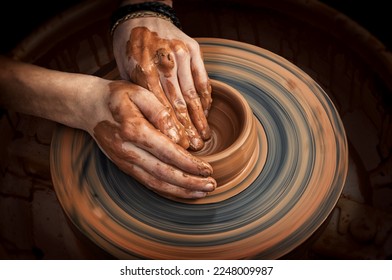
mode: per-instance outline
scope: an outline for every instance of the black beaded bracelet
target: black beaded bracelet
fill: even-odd
[[[110,29],[112,34],[119,23],[123,22],[127,18],[133,18],[131,17],[126,17],[131,14],[141,12],[141,11],[148,12],[152,12],[156,14],[162,15],[161,18],[165,18],[169,19],[172,23],[180,29],[182,28],[180,22],[175,13],[174,9],[168,5],[160,2],[144,2],[142,3],[132,4],[119,7],[112,15],[110,21]]]

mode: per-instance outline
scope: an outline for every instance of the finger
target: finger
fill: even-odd
[[[168,95],[177,118],[181,124],[182,124],[189,139],[189,146],[192,150],[196,151],[201,150],[204,146],[204,142],[196,128],[193,124],[188,113],[188,109],[186,105],[185,101],[180,93],[180,89],[178,83],[175,81],[163,78],[162,83],[164,90]]]
[[[94,129],[93,136],[99,146],[104,153],[117,164],[120,164],[118,159],[119,155],[122,155],[124,150],[123,143],[130,141],[140,148],[148,151],[163,162],[176,167],[186,173],[207,177],[211,175],[213,171],[211,165],[192,155],[180,146],[175,144],[166,136],[157,130],[147,121],[143,118],[138,118],[137,122],[127,123],[124,127],[109,121],[101,121]],[[131,154],[128,153],[128,157],[127,161],[135,160],[140,160],[140,158],[131,159]],[[131,133],[136,130],[137,133]]]
[[[176,186],[156,178],[141,168],[135,166],[132,170],[132,174],[129,174],[146,187],[162,196],[170,198],[197,199],[205,197],[209,193],[202,191],[194,191]]]
[[[204,176],[210,176],[212,173],[212,167],[207,163],[192,155],[183,148],[173,142],[165,135],[158,130],[148,121],[144,117],[139,110],[139,109],[133,101],[129,99],[127,95],[123,94],[113,100],[109,106],[115,120],[122,125],[120,132],[121,138],[132,142],[150,152],[163,161],[179,168],[189,173]]]
[[[173,197],[191,199],[195,199],[205,197],[208,193],[210,189],[213,190],[213,188],[208,187],[201,187],[202,190],[198,190],[198,187],[188,188],[184,188],[167,182],[165,179],[170,178],[170,176],[163,177],[164,179],[156,177],[137,164],[143,162],[143,155],[138,152],[138,148],[128,142],[125,149],[120,154],[116,153],[109,153],[109,157],[116,166],[124,172],[134,178],[146,187],[159,194],[168,198]],[[163,170],[154,173],[162,174]]]
[[[206,177],[211,175],[213,171],[211,165],[192,155],[185,149],[169,140],[170,139],[154,128],[149,122],[144,119],[138,119],[139,124],[131,123],[126,126],[123,132],[124,138],[134,142],[137,146],[150,152],[162,161],[179,168],[191,174],[204,176]],[[137,127],[138,132],[137,132],[136,136],[129,131]]]
[[[184,127],[189,138],[190,142],[190,147],[194,150],[199,150],[205,145],[199,134],[197,130],[191,121],[186,104],[180,89],[177,78],[177,67],[174,59],[174,55],[166,49],[162,48],[157,50],[154,62],[155,63],[160,75],[160,81],[163,89],[173,108],[177,118]]]
[[[202,57],[202,55],[199,44],[195,40],[190,44],[188,44],[188,49],[190,53],[191,59],[191,69],[195,86],[200,98],[203,108],[206,118],[211,107],[212,99],[211,95],[212,89],[209,80]]]
[[[122,152],[126,161],[137,165],[156,178],[161,181],[190,190],[195,191],[211,192],[215,189],[216,183],[214,179],[210,177],[201,177],[188,174],[176,168],[161,161],[150,153],[140,148],[129,142],[124,142],[122,146]]]
[[[160,84],[159,75],[156,68],[150,65],[151,61],[147,62],[143,62],[143,64],[137,64],[132,73],[131,78],[133,82],[147,89],[152,92],[161,103],[166,107],[170,114],[178,132],[179,139],[174,142],[187,149],[190,145],[188,137],[185,129],[176,117],[175,113]],[[145,65],[144,67],[141,65]]]
[[[168,96],[171,103],[177,118],[184,127],[187,134],[189,138],[190,144],[190,148],[196,151],[202,149],[204,145],[204,142],[201,137],[198,131],[194,125],[191,120],[188,112],[188,108],[184,99],[181,93],[180,88],[177,81],[173,78],[168,78],[162,77],[162,85],[164,90]]]
[[[117,81],[109,83],[110,90],[113,92],[124,92],[127,94],[120,94],[116,97],[118,97],[120,103],[126,104],[128,100],[123,100],[128,97],[138,108],[149,121],[158,129],[163,133],[169,137],[172,141],[176,143],[180,142],[180,136],[179,132],[175,123],[174,117],[170,114],[169,109],[159,102],[155,95],[151,92],[141,87],[122,81]]]
[[[200,134],[203,140],[207,140],[211,137],[211,133],[204,110],[199,97],[196,91],[194,84],[193,78],[189,78],[193,76],[191,70],[189,53],[183,50],[181,50],[176,52],[176,59],[178,66],[178,78],[182,93],[187,106],[190,117],[194,125]]]

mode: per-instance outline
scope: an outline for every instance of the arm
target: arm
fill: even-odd
[[[202,148],[205,140],[209,139],[211,134],[207,119],[212,100],[211,95],[211,88],[198,43],[184,33],[167,18],[153,15],[138,15],[126,20],[116,20],[120,23],[115,26],[113,34],[113,49],[118,68],[122,78],[133,82],[153,92],[162,104],[170,108],[177,119],[179,130],[183,130],[185,135],[180,143],[183,147],[198,150]],[[149,2],[159,2],[172,6],[172,1],[122,0],[120,6]]]
[[[90,99],[91,102],[87,102],[87,93],[91,90],[92,85],[101,82],[99,78],[92,76],[86,76],[78,74],[65,73],[57,71],[50,71],[34,65],[17,62],[0,55],[0,106],[12,110],[22,113],[49,119],[73,127],[83,129],[87,129],[91,120],[87,113],[94,111],[94,106],[95,102]],[[98,98],[99,95],[91,95],[90,98],[94,96]]]
[[[53,120],[71,127],[82,129],[90,133],[104,153],[121,169],[128,174],[134,177],[147,187],[160,194],[168,197],[197,198],[203,197],[209,192],[215,189],[216,183],[214,179],[209,176],[213,173],[210,165],[193,156],[183,148],[173,142],[168,136],[176,135],[177,131],[167,109],[156,98],[152,93],[141,87],[126,81],[110,81],[94,76],[61,72],[15,61],[0,56],[0,106],[12,110]]]

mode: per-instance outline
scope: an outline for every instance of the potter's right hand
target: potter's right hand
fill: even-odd
[[[108,81],[106,97],[99,99],[96,109],[98,119],[95,126],[88,129],[104,153],[122,170],[136,179],[147,187],[165,197],[194,198],[202,198],[215,189],[216,181],[211,177],[212,167],[207,163],[192,155],[182,147],[174,143],[169,137],[175,138],[178,132],[170,115],[167,108],[160,103],[153,93],[141,87],[126,81]]]
[[[196,151],[202,149],[205,143],[211,136],[211,131],[207,119],[208,114],[212,104],[211,87],[199,44],[171,22],[162,18],[149,16],[134,18],[120,22],[113,32],[113,53],[122,79],[131,81],[147,89],[155,94],[160,101],[172,111],[179,128],[184,130],[178,143],[185,148],[189,148]],[[140,1],[124,0],[122,4],[132,4]],[[164,1],[167,5],[163,6],[171,6],[171,1]]]

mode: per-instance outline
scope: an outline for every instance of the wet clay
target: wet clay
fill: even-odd
[[[189,54],[187,48],[183,42],[179,40],[169,40],[160,38],[156,32],[151,32],[147,27],[135,27],[131,32],[129,41],[127,43],[126,49],[128,60],[134,62],[135,66],[131,73],[130,77],[132,81],[152,91],[163,104],[168,107],[171,112],[174,108],[174,112],[178,120],[177,126],[179,131],[184,131],[188,139],[191,150],[199,150],[205,145],[203,140],[207,140],[210,136],[207,123],[200,100],[196,92],[190,93],[184,93],[184,98],[182,97],[177,80],[177,68],[175,60],[175,53],[179,51]],[[179,144],[186,148],[188,145],[183,135],[182,140]],[[187,103],[189,103],[189,108],[192,108],[192,121],[188,113]],[[199,131],[204,132],[200,135]]]
[[[225,200],[239,193],[249,186],[260,172],[264,164],[268,146],[263,128],[255,118],[247,101],[237,90],[226,84],[216,80],[211,80],[213,101],[208,120],[211,130],[211,139],[206,142],[203,150],[191,153],[210,163],[214,171],[213,176],[217,183],[217,189],[202,200],[191,201],[187,203],[195,203],[200,204],[216,202]]]

